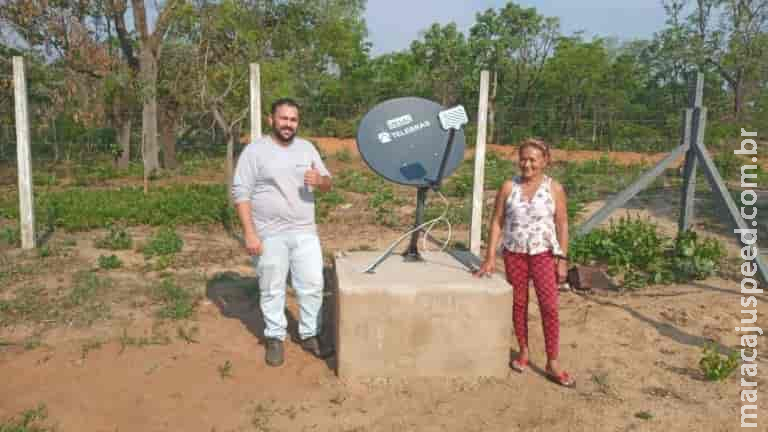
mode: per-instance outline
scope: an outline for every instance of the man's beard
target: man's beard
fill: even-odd
[[[278,137],[282,140],[286,142],[288,142],[292,141],[296,134],[296,131],[291,129],[285,128],[279,130]],[[286,136],[283,134],[286,132],[290,133]]]

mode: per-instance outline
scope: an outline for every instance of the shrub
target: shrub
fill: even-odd
[[[739,365],[739,358],[737,350],[732,352],[727,356],[724,356],[719,353],[716,346],[711,342],[704,349],[703,356],[699,363],[699,365],[705,376],[712,381],[721,381],[726,379]]]
[[[689,231],[681,233],[674,240],[657,233],[655,225],[639,218],[624,217],[607,228],[594,230],[587,234],[573,239],[570,245],[570,255],[575,262],[582,263],[598,262],[607,264],[610,274],[623,276],[625,288],[638,288],[651,284],[663,284],[701,279],[714,275],[725,253],[723,245],[715,239],[700,240],[695,232]]]

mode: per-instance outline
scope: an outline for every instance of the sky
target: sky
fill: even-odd
[[[420,37],[420,33],[436,22],[444,25],[453,22],[466,34],[475,20],[475,15],[490,8],[501,10],[508,1],[504,0],[368,0],[365,17],[374,56],[385,53],[407,49],[412,41]],[[622,40],[649,38],[663,27],[666,16],[660,0],[516,0],[515,2],[523,7],[535,7],[539,13],[545,16],[560,18],[561,30],[564,34],[569,35],[581,30],[585,31],[585,36],[612,36]]]

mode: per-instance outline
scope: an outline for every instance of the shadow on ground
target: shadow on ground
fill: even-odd
[[[236,272],[222,272],[213,276],[206,284],[206,297],[219,308],[221,314],[226,317],[239,320],[250,333],[259,340],[260,345],[265,343],[264,330],[264,318],[259,305],[260,292],[258,286],[258,280],[250,276],[244,276]],[[324,298],[322,312],[322,325],[320,337],[322,343],[336,345],[336,292],[337,282],[334,265],[324,267]],[[287,331],[291,340],[295,342],[299,341],[298,328],[298,322],[293,312],[286,308],[285,312],[288,325]],[[327,366],[332,370],[336,371],[336,360],[335,355],[325,360]],[[295,300],[295,294],[288,284],[287,298]]]

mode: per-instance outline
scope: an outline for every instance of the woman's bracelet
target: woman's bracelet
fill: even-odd
[[[568,256],[564,255],[555,254],[554,257],[560,259],[567,261],[569,261],[569,260]]]

